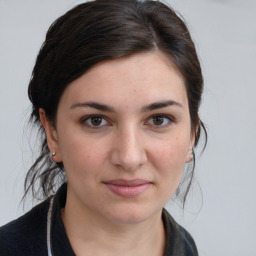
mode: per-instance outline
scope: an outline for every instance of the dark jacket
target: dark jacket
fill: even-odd
[[[47,256],[47,216],[50,199],[47,200],[34,207],[34,208],[24,215],[0,228],[0,256]],[[166,233],[166,244],[164,256],[198,256],[197,250],[194,241],[187,231],[175,222],[174,220],[166,210],[163,210],[162,217]],[[52,222],[51,236],[53,256],[75,256],[75,255],[69,242],[61,217],[61,208],[65,207],[67,188],[66,184],[63,184],[56,194],[53,201]]]

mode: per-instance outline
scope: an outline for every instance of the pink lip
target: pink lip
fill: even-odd
[[[129,198],[138,196],[144,192],[152,183],[146,180],[139,179],[129,180],[117,179],[115,180],[111,180],[104,182],[103,183],[115,194],[122,197]]]

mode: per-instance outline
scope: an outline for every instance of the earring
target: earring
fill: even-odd
[[[53,151],[52,156],[55,156],[57,154],[54,152]]]

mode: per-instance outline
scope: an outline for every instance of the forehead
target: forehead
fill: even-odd
[[[168,56],[167,56],[161,52],[157,52],[140,53],[108,61],[101,62],[97,64],[80,77],[71,83],[65,90],[61,98],[61,102],[65,101],[66,105],[74,104],[74,101],[80,102],[87,101],[98,101],[107,104],[111,103],[119,105],[130,105],[149,104],[155,101],[171,99],[181,103],[183,105],[187,105],[187,96],[183,78]]]

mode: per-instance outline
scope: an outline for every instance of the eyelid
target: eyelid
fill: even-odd
[[[149,117],[146,122],[147,124],[149,121],[149,120],[155,117],[162,117],[168,119],[169,123],[168,121],[168,124],[162,125],[148,124],[155,127],[153,128],[163,128],[167,127],[173,123],[175,123],[175,118],[172,116],[168,114],[158,113],[160,114],[154,114]]]
[[[106,116],[99,114],[91,114],[86,116],[85,116],[80,119],[80,123],[85,126],[92,129],[99,129],[106,126],[110,126],[112,125],[111,123]],[[175,118],[171,115],[162,113],[156,113],[158,114],[153,114],[147,118],[144,124],[151,126],[157,129],[162,128],[168,127],[171,124],[176,122]],[[88,120],[94,117],[99,117],[107,123],[105,124],[101,124],[98,126],[91,125],[86,122]],[[163,125],[150,124],[149,121],[155,117],[160,117],[164,118],[168,120],[168,123]]]
[[[90,114],[92,115],[85,116],[80,119],[80,123],[88,127],[88,128],[95,129],[99,129],[105,126],[109,126],[110,124],[110,123],[104,115],[98,114]],[[101,119],[107,122],[107,124],[105,124],[97,126],[89,125],[86,121],[94,117],[98,117],[103,118]]]
[[[156,113],[158,114],[153,114],[151,117],[151,118],[154,117],[158,116],[166,118],[172,121],[174,121],[174,117],[172,115],[163,113]]]

